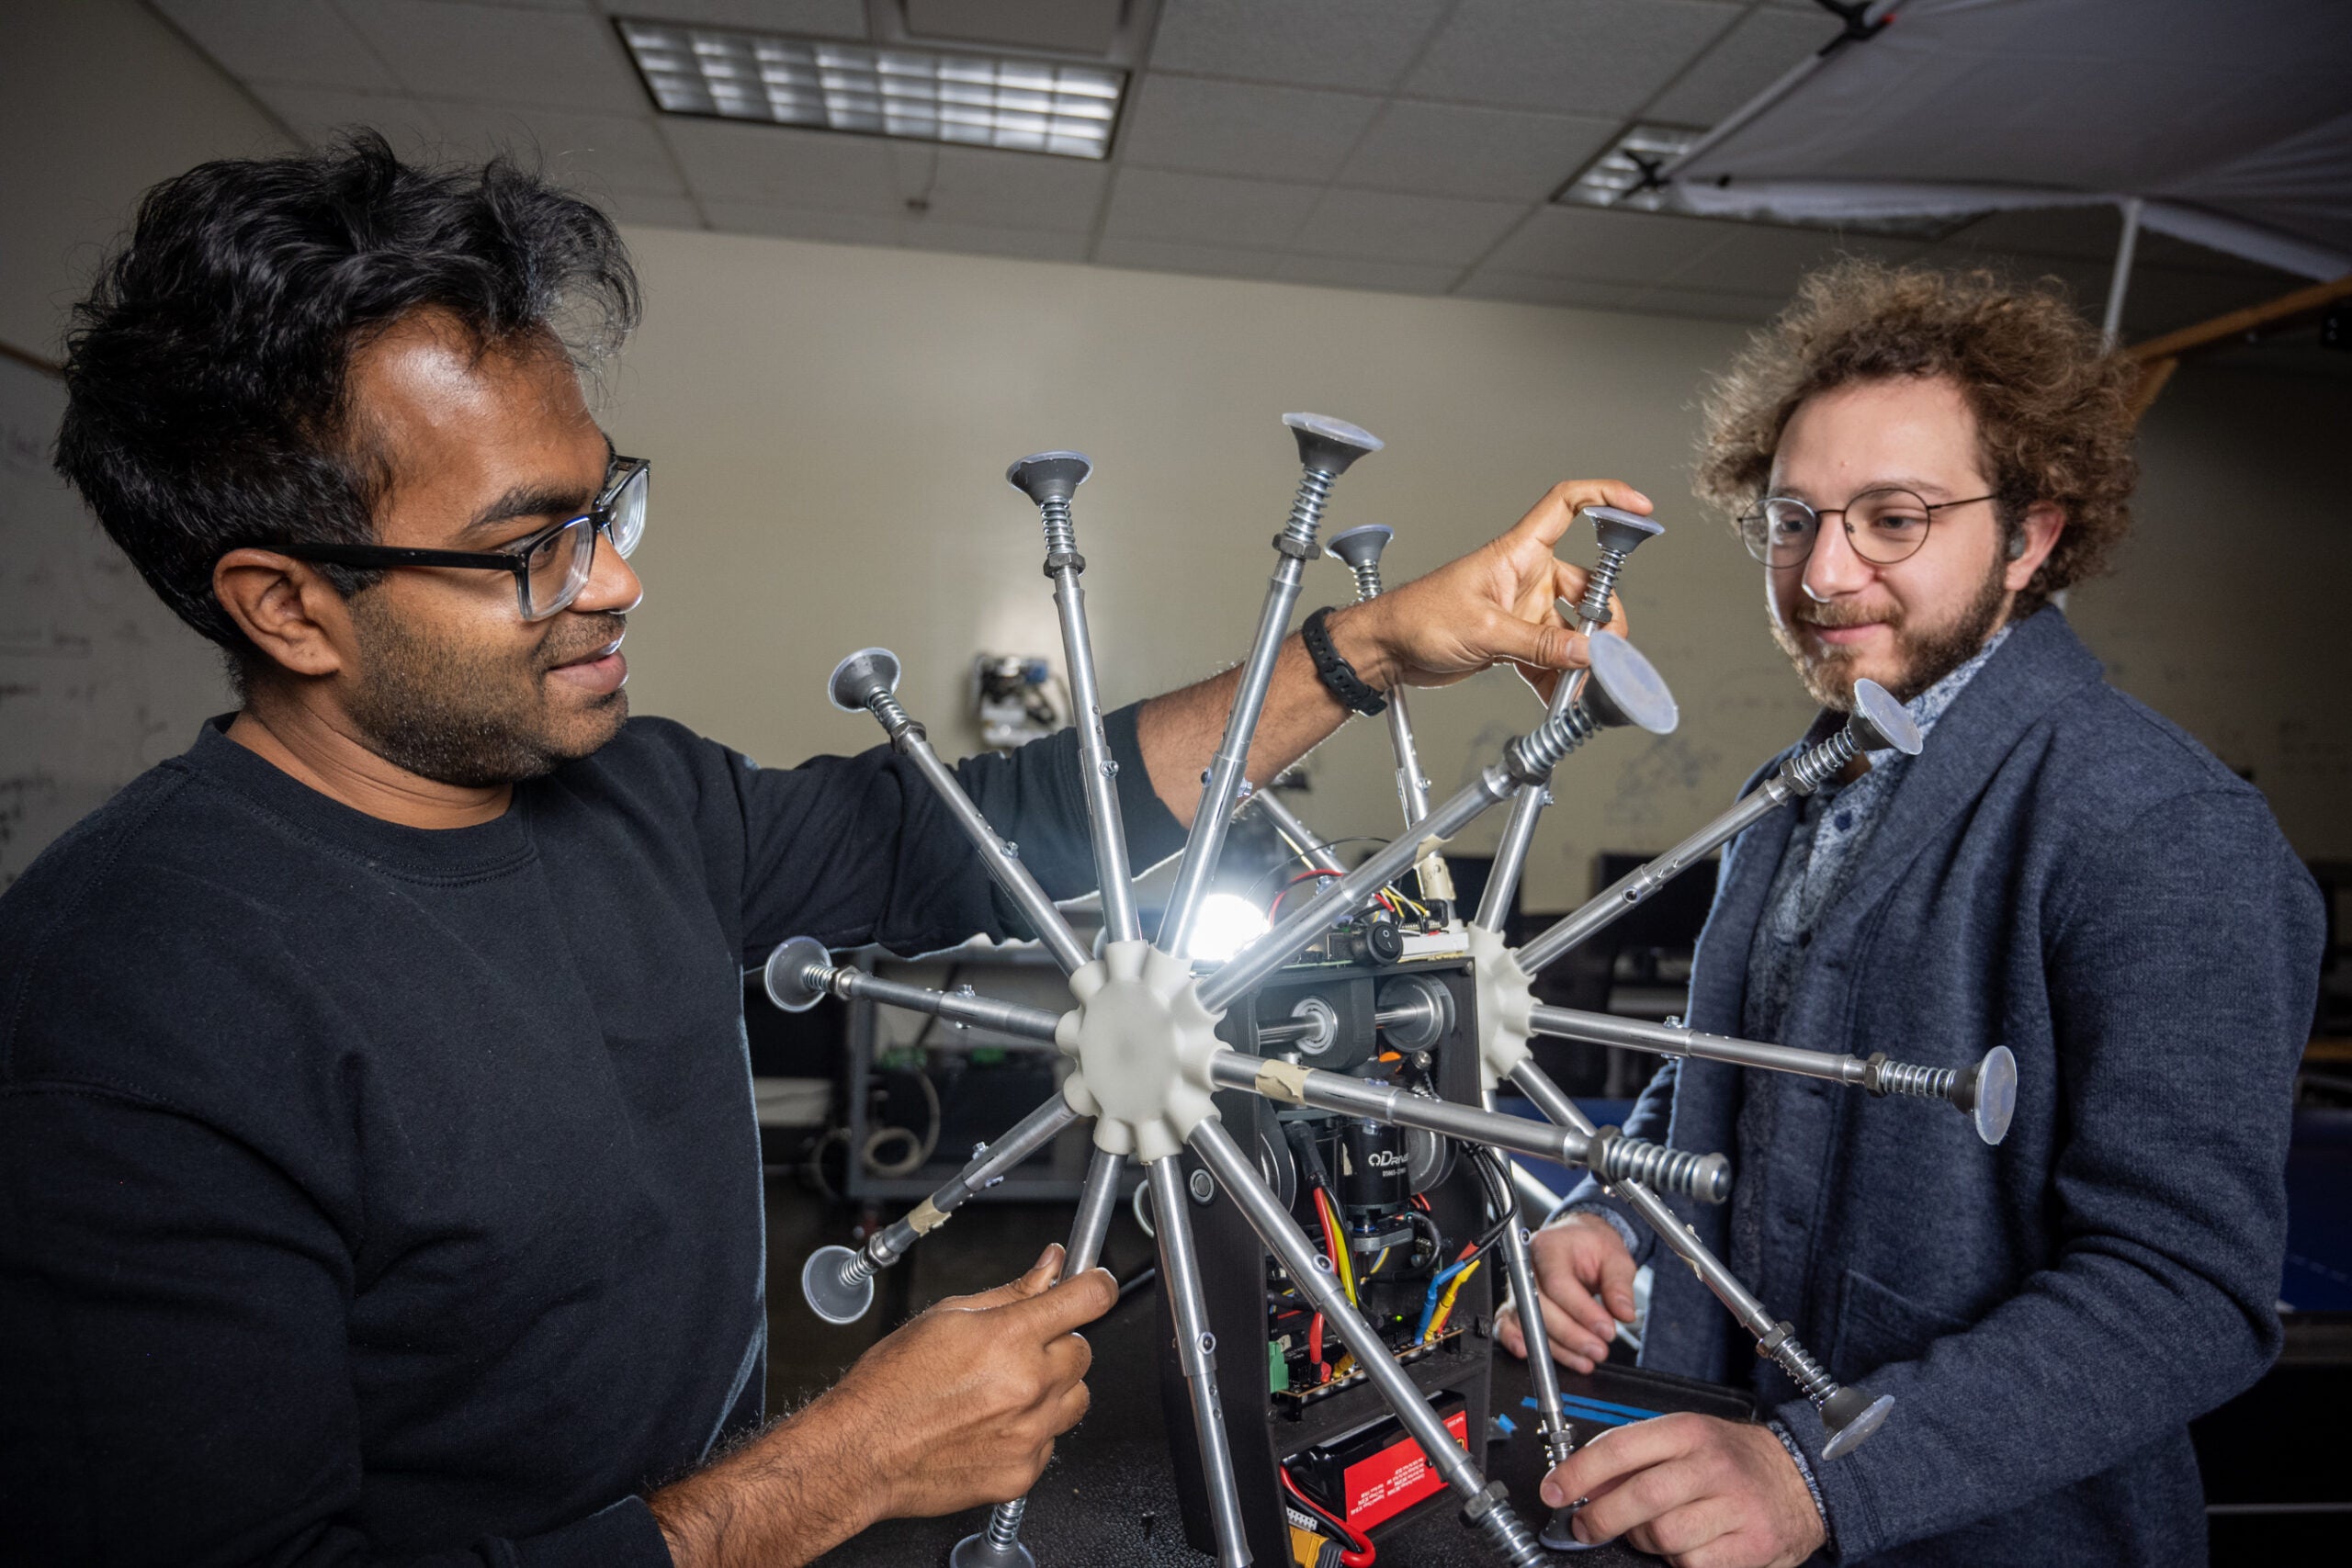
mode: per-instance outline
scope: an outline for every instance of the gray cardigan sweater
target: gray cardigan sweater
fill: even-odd
[[[1751,1382],[1804,1453],[1825,1499],[1834,1561],[1916,1564],[2202,1564],[2203,1497],[2186,1424],[2253,1383],[2276,1354],[2292,1080],[2312,1018],[2323,931],[2318,895],[2257,792],[2163,717],[2117,691],[2055,608],[2022,623],[1960,696],[1897,787],[1838,900],[1824,913],[1789,999],[1782,1039],[1812,1048],[1960,1067],[2005,1043],[2018,1058],[2018,1114],[2003,1146],[1983,1147],[1963,1118],[1918,1101],[1878,1100],[1810,1079],[1782,1082],[1773,1145],[1735,1148],[1746,1073],[1716,1063],[1669,1062],[1646,1089],[1626,1131],[1694,1151],[1724,1150],[1766,1179],[1768,1206],[1747,1281],[1838,1377],[1898,1399],[1886,1427],[1849,1456],[1825,1461],[1819,1418],[1687,1269],[1657,1269],[1642,1362],[1712,1381]],[[1694,966],[1689,1022],[1698,1030],[1738,1034],[1750,946],[1792,824],[1786,811],[1758,822],[1730,847]],[[1704,1242],[1727,1257],[1727,1209],[1676,1204]],[[1611,1203],[1588,1180],[1566,1207]],[[1632,1220],[1646,1262],[1656,1240]]]

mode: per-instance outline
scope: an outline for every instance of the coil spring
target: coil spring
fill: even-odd
[[[1550,1559],[1507,1502],[1498,1501],[1478,1518],[1478,1526],[1514,1568],[1542,1568]]]
[[[1356,584],[1360,603],[1378,597],[1383,590],[1378,562],[1374,558],[1351,567]]]
[[[1018,1543],[1026,1504],[1025,1496],[999,1504],[991,1512],[986,1533],[986,1540],[989,1546],[1001,1550],[1008,1550]]]
[[[1611,1183],[1630,1181],[1684,1196],[1690,1196],[1702,1156],[1637,1138],[1611,1139],[1603,1157],[1601,1176]]]
[[[1546,777],[1559,762],[1599,731],[1600,725],[1580,701],[1511,744],[1511,750],[1515,762],[1514,774],[1523,781],[1532,782]]]
[[[1931,1099],[1948,1099],[1958,1076],[1957,1070],[1883,1061],[1878,1068],[1878,1088],[1880,1093]]]
[[[913,722],[892,692],[878,690],[867,698],[867,706],[894,738],[913,726]]]
[[[1859,752],[1859,743],[1848,729],[1840,730],[1792,761],[1785,772],[1789,783],[1801,795],[1810,795],[1853,760]]]
[[[1780,1344],[1770,1352],[1770,1356],[1793,1381],[1802,1393],[1818,1408],[1838,1391],[1838,1384],[1793,1337],[1784,1332]]]
[[[1577,613],[1583,619],[1594,626],[1605,625],[1611,618],[1609,601],[1616,581],[1627,559],[1623,552],[1603,549],[1589,578],[1588,585]]]
[[[1049,498],[1038,503],[1048,555],[1076,551],[1076,546],[1069,498]]]
[[[1322,469],[1307,468],[1302,471],[1300,482],[1285,528],[1286,535],[1299,545],[1312,546],[1316,541],[1322,516],[1335,476]]]
[[[843,1285],[852,1286],[875,1277],[878,1269],[865,1252],[859,1251],[842,1266],[840,1279]]]

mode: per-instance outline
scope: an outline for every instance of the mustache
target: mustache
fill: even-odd
[[[540,649],[539,661],[543,671],[586,658],[616,642],[625,635],[626,615],[606,612],[574,616],[567,613],[560,627]]]
[[[1838,601],[1820,603],[1807,599],[1793,608],[1789,619],[1798,625],[1831,629],[1882,623],[1898,630],[1903,623],[1900,612],[1893,606],[1871,607]]]

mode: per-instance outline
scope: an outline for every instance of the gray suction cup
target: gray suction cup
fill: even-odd
[[[1357,457],[1383,449],[1385,442],[1350,423],[1312,413],[1295,412],[1283,414],[1282,422],[1295,432],[1302,467],[1341,475]]]
[[[2007,1046],[1996,1046],[1969,1072],[1963,1083],[1960,1107],[1970,1113],[1978,1135],[1987,1145],[2000,1145],[2008,1131],[2016,1105],[2018,1077],[2015,1057]]]
[[[830,953],[821,942],[811,937],[798,935],[779,944],[770,954],[763,969],[763,987],[772,1003],[784,1011],[798,1013],[813,1008],[828,993],[810,984],[806,972],[813,966],[830,966]]]
[[[805,1262],[800,1280],[804,1297],[811,1310],[822,1320],[839,1326],[855,1322],[870,1308],[876,1290],[870,1275],[846,1284],[842,1279],[844,1266],[855,1260],[859,1255],[847,1247],[831,1244],[814,1251]]]
[[[1601,547],[1621,554],[1629,554],[1645,542],[1663,533],[1663,525],[1636,513],[1608,506],[1589,506],[1581,509],[1581,514],[1590,519]]]
[[[900,665],[895,655],[886,649],[869,648],[850,655],[835,667],[828,681],[828,694],[834,706],[842,711],[854,713],[865,711],[870,694],[876,691],[894,692],[900,677]]]
[[[1579,1540],[1572,1534],[1571,1524],[1576,1515],[1575,1508],[1564,1508],[1554,1512],[1538,1535],[1539,1543],[1551,1551],[1576,1552],[1592,1550],[1601,1543],[1589,1543]]]
[[[1368,524],[1351,527],[1331,536],[1324,547],[1351,570],[1358,570],[1377,564],[1385,548],[1393,538],[1394,530],[1386,525]]]
[[[1068,451],[1048,451],[1026,456],[1011,465],[1006,473],[1007,481],[1040,504],[1051,500],[1069,500],[1078,485],[1085,481],[1091,473],[1091,461],[1084,454]]]
[[[1864,677],[1856,681],[1849,728],[1864,750],[1895,750],[1905,755],[1918,755],[1924,741],[1905,706],[1880,684]]]
[[[1825,1427],[1830,1434],[1823,1450],[1825,1459],[1835,1460],[1854,1450],[1883,1424],[1894,1404],[1894,1396],[1872,1396],[1860,1387],[1847,1386],[1831,1396],[1821,1410]]]
[[[1027,1546],[1017,1540],[1001,1546],[990,1542],[983,1533],[976,1533],[960,1540],[951,1551],[948,1560],[949,1568],[1036,1568],[1036,1560]]]
[[[1679,722],[1679,709],[1668,688],[1650,662],[1624,638],[1612,635],[1597,635],[1589,638],[1591,676],[1584,700],[1603,725],[1612,727],[1634,726],[1658,736],[1673,732]]]

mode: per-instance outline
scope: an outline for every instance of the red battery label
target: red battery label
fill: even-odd
[[[1397,1441],[1346,1467],[1341,1474],[1345,1522],[1359,1529],[1370,1529],[1443,1489],[1444,1480],[1430,1464],[1420,1446],[1408,1436],[1400,1436]],[[1466,1450],[1466,1410],[1455,1410],[1443,1423],[1458,1446]]]

